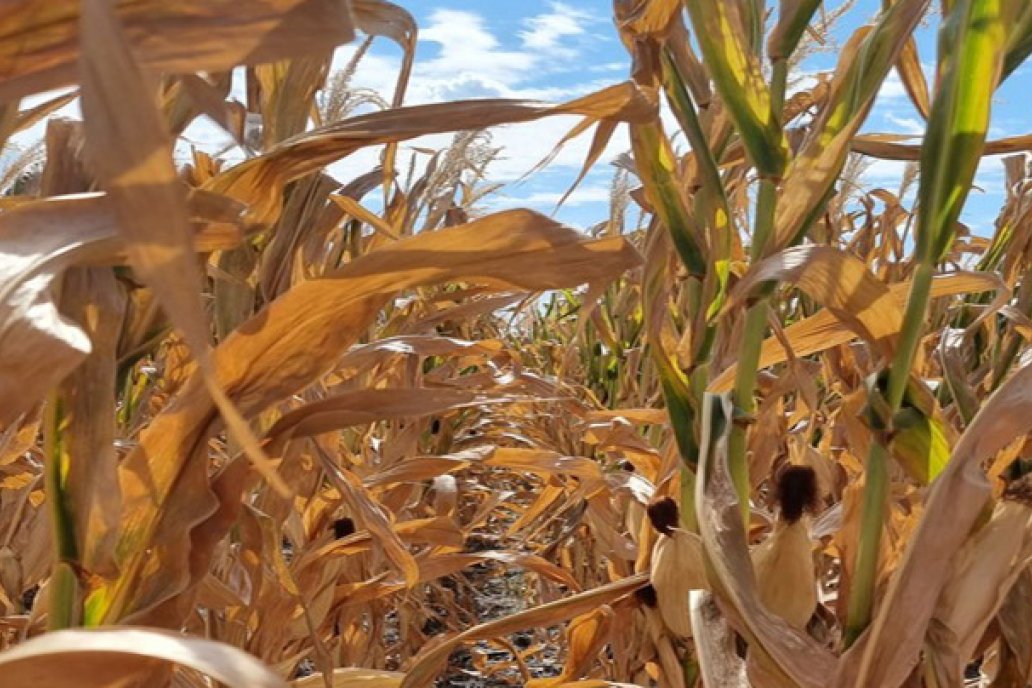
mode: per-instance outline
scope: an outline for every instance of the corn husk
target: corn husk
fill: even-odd
[[[703,563],[701,540],[698,535],[679,528],[672,528],[667,535],[660,535],[653,549],[650,578],[657,595],[659,609],[663,620],[670,632],[679,637],[687,638],[692,636],[690,617],[689,594],[691,590],[708,588]]]
[[[755,548],[751,554],[756,575],[760,601],[769,611],[782,617],[787,623],[800,630],[805,628],[817,604],[816,585],[812,556],[812,548],[807,519],[802,519],[791,524],[784,521],[778,521],[772,536]]]

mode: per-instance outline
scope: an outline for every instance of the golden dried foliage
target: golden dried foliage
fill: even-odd
[[[977,667],[982,686],[1026,685],[1032,677],[1029,478],[1032,305],[1030,134],[987,141],[993,92],[1032,52],[1032,6],[1023,0],[951,0],[932,20],[928,0],[896,0],[845,42],[837,68],[800,88],[791,72],[852,3],[828,9],[811,0],[773,3],[756,0],[615,0],[613,16],[632,61],[630,79],[559,105],[496,99],[405,106],[419,32],[410,12],[387,0],[11,0],[0,4],[0,144],[48,119],[43,143],[9,164],[0,199],[0,675],[5,686],[296,686],[421,688],[456,670],[502,683],[536,686],[958,686]],[[628,127],[633,154],[617,159],[609,218],[583,233],[526,208],[483,213],[492,149],[482,130],[558,115],[581,117],[561,142],[594,132],[575,186],[600,159],[618,128]],[[1006,195],[992,236],[976,236],[959,219],[979,161],[1005,153]],[[920,144],[893,133],[859,133],[893,68],[928,128]],[[401,47],[402,64],[390,95],[351,89],[348,80],[374,39]],[[171,151],[186,127],[203,114],[228,132],[243,156],[195,150],[178,168]],[[897,189],[871,188],[858,172],[870,157],[913,162]],[[913,31],[924,18],[942,24],[931,89]],[[381,165],[340,181],[329,166],[364,148],[382,147]],[[361,33],[368,38],[343,73],[330,74],[332,51]],[[449,150],[401,149],[405,140],[456,131]],[[663,97],[689,145],[663,130]],[[79,98],[83,122],[49,117]],[[234,78],[246,86],[246,103],[230,95]],[[807,487],[793,498],[786,475]]]

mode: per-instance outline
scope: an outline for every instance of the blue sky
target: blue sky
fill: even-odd
[[[407,100],[411,104],[460,98],[505,97],[560,101],[627,78],[628,60],[610,19],[610,3],[602,0],[522,0],[518,3],[494,0],[421,0],[401,3],[414,13],[421,29],[416,64]],[[588,142],[586,138],[566,147],[548,168],[521,181],[521,177],[543,158],[575,121],[569,118],[551,118],[540,122],[492,129],[493,144],[503,147],[502,158],[488,169],[492,181],[506,183],[500,195],[493,196],[492,207],[528,206],[549,212],[578,172]],[[613,167],[607,163],[628,147],[625,135],[618,135],[581,187],[558,213],[560,219],[576,226],[586,226],[605,218]],[[1026,95],[1032,87],[1032,68],[1025,66],[999,90],[995,100],[991,137],[1014,135],[1032,130]],[[886,82],[865,131],[920,135],[923,124],[895,75]],[[978,234],[989,234],[1003,193],[1002,165],[998,159],[986,158],[975,181],[985,192],[974,190],[963,218]],[[360,65],[353,84],[390,93],[400,60],[400,49],[381,38]],[[858,0],[840,22],[833,36],[840,41],[875,15],[880,0]],[[882,160],[869,167],[864,181],[893,190],[898,187],[903,164]],[[935,57],[935,17],[918,34],[919,53],[930,80]],[[827,52],[808,59],[803,70],[831,70],[838,56],[834,45]],[[375,153],[370,151],[333,168],[342,177],[365,169]],[[411,146],[445,147],[450,137],[440,136],[412,142]],[[355,48],[350,46],[340,49],[336,63],[343,64]],[[830,9],[842,4],[838,1],[825,3]]]
[[[417,58],[406,100],[407,105],[465,98],[503,97],[561,102],[627,79],[629,62],[612,23],[610,0],[397,0],[415,15],[420,28]],[[500,158],[488,168],[489,181],[504,185],[484,202],[485,210],[526,206],[549,213],[575,178],[586,155],[590,134],[566,145],[548,167],[524,178],[578,120],[572,117],[553,117],[541,121],[491,129],[491,145],[503,148]],[[585,227],[605,219],[614,167],[608,163],[629,148],[625,131],[619,130],[600,161],[556,215],[573,226]],[[1032,85],[1032,62],[1020,68],[995,94],[990,139],[1032,132],[1032,115],[1027,104]],[[922,122],[894,71],[883,87],[864,131],[921,136]],[[981,165],[962,218],[978,235],[989,236],[1003,196],[1003,168],[999,158],[987,157]],[[352,85],[375,90],[390,98],[401,61],[401,48],[381,37],[360,63]],[[825,50],[809,57],[800,68],[801,74],[832,70],[838,57],[838,47],[855,29],[874,18],[881,0],[855,0],[837,25]],[[203,117],[189,128],[176,156],[186,162],[190,143],[209,151],[220,150],[232,140]],[[863,178],[868,186],[897,190],[905,165],[894,161],[872,161]],[[379,150],[363,150],[330,168],[343,182],[368,170],[378,160]],[[930,84],[935,56],[937,17],[930,17],[916,34],[922,63]],[[447,148],[451,135],[438,135],[405,143],[401,163],[417,148]],[[42,137],[42,123],[16,138],[14,144],[25,146]],[[339,48],[333,66],[343,68],[356,49],[356,43]],[[71,105],[59,114],[78,117],[77,105]],[[830,12],[848,0],[825,0]],[[243,99],[242,80],[236,80],[234,96]],[[228,157],[241,157],[239,150],[228,153]],[[668,132],[675,129],[667,116]]]

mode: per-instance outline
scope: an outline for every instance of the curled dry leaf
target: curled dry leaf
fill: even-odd
[[[610,279],[638,263],[638,253],[622,238],[587,240],[576,232],[531,211],[508,211],[445,230],[421,234],[370,253],[327,278],[300,283],[230,335],[213,352],[219,383],[245,414],[255,414],[304,386],[329,369],[393,295],[402,289],[452,280],[464,280],[494,287],[539,290]],[[119,619],[130,610],[140,613],[184,591],[192,582],[181,566],[189,547],[188,531],[213,511],[216,503],[208,490],[205,463],[196,459],[214,419],[214,407],[203,380],[195,373],[175,400],[143,432],[140,445],[121,465],[120,481],[125,502],[118,552],[122,553],[120,576],[97,595],[102,618]],[[131,601],[123,598],[144,566],[153,574],[153,595]],[[411,561],[404,566],[412,576]]]
[[[396,688],[401,684],[404,674],[396,672],[382,671],[349,667],[335,669],[330,679],[329,685],[333,688]],[[289,684],[293,688],[323,688],[327,686],[326,677],[319,672],[303,678],[294,680]]]
[[[463,643],[492,638],[527,628],[546,627],[592,611],[605,604],[609,604],[632,593],[648,583],[648,575],[643,573],[621,579],[598,588],[580,593],[493,621],[478,625],[454,636],[436,645],[415,659],[413,665],[407,672],[401,688],[422,688],[432,683],[434,677],[453,650]]]
[[[172,142],[154,100],[147,77],[137,63],[118,20],[113,0],[99,0],[82,5],[80,64],[86,157],[91,167],[110,196],[120,235],[124,238],[132,266],[151,289],[192,352],[209,392],[232,435],[242,446],[264,478],[284,495],[290,492],[261,449],[253,433],[217,381],[209,353],[209,327],[199,293],[200,275],[192,251],[185,188],[179,183],[172,156]]]
[[[125,244],[117,232],[115,215],[110,198],[102,193],[83,193],[30,201],[0,213],[0,337],[0,348],[5,353],[0,359],[0,426],[6,425],[40,399],[77,365],[90,350],[89,338],[75,324],[60,315],[53,301],[52,287],[57,276],[70,265],[111,265],[125,260]],[[190,213],[194,221],[194,250],[205,251],[239,241],[239,234],[225,231],[237,205],[215,195],[192,198]]]
[[[207,675],[228,686],[239,688],[286,688],[286,683],[254,657],[232,646],[210,640],[155,629],[123,627],[111,629],[65,630],[46,634],[0,653],[0,669],[4,677],[4,685],[13,688],[61,688],[72,685],[88,688],[106,688],[115,685],[132,687],[134,679],[145,679],[156,667],[176,665],[193,669]]]
[[[1032,510],[1026,501],[1028,494],[1017,497],[1008,494],[996,505],[992,517],[964,546],[956,556],[951,577],[943,588],[932,622],[940,625],[952,640],[948,647],[936,647],[930,652],[936,660],[954,658],[954,662],[936,661],[941,667],[941,675],[949,676],[952,683],[962,682],[967,658],[975,655],[976,647],[1020,575],[1027,570],[1032,554]]]
[[[203,3],[167,2],[163,0],[134,0],[118,3],[118,17],[142,63],[151,70],[169,72],[223,71],[239,65],[274,61],[303,54],[323,53],[354,38],[348,6],[337,0],[219,0]],[[81,3],[71,0],[14,0],[5,3],[0,13],[0,103],[76,82]]]
[[[209,181],[205,187],[249,204],[249,221],[261,227],[273,224],[280,216],[283,186],[289,182],[311,173],[361,148],[405,140],[428,134],[487,127],[534,120],[553,115],[578,114],[597,120],[620,120],[635,121],[652,116],[657,104],[629,81],[559,105],[550,105],[516,100],[496,99],[473,100],[405,107],[358,116],[303,133],[283,142],[264,154],[235,166]]]
[[[727,622],[714,601],[711,593],[701,590],[691,592],[690,603],[691,623],[695,640],[701,676],[704,686],[720,686],[730,688],[750,688],[745,663],[738,655],[736,649],[737,636],[734,630]]]
[[[850,322],[842,322],[830,308],[789,325],[783,331],[784,340],[791,343],[793,356],[800,357],[826,350],[852,340],[858,336]],[[959,272],[935,276],[932,282],[931,297],[936,298],[965,293],[974,293],[993,290],[999,292],[994,304],[1002,306],[1009,294],[1001,279],[995,274],[983,272]],[[759,368],[765,368],[784,361],[790,357],[779,337],[772,336],[764,341],[761,350]],[[734,381],[736,366],[732,365],[713,380],[708,388],[712,393],[729,391]],[[910,285],[910,281],[891,284],[888,289],[896,300],[898,310],[903,310]],[[848,320],[852,322],[866,315],[853,313]],[[988,309],[982,316],[987,316],[992,310]],[[880,326],[877,331],[885,331]]]
[[[571,620],[567,626],[566,632],[569,649],[567,657],[560,675],[553,678],[543,679],[532,679],[526,683],[527,688],[554,688],[576,682],[594,662],[599,652],[606,644],[615,616],[614,611],[607,605],[602,605],[594,610]]]
[[[873,275],[863,261],[834,247],[813,245],[807,245],[787,249],[754,265],[732,291],[725,311],[740,305],[754,288],[765,282],[774,281],[786,282],[799,288],[828,309],[835,317],[872,343],[881,343],[898,332],[902,323],[902,311],[888,288]]]
[[[363,389],[349,391],[311,403],[287,413],[275,423],[268,433],[265,441],[268,453],[275,456],[279,454],[284,444],[291,439],[320,434],[331,430],[389,419],[426,416],[456,409],[495,403],[518,402],[521,397],[479,394],[462,390],[415,388],[396,388],[392,389]]]

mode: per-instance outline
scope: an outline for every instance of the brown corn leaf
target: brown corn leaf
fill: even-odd
[[[285,682],[250,654],[226,644],[173,632],[142,628],[122,627],[109,629],[65,630],[45,634],[0,653],[0,670],[3,674],[5,686],[13,688],[61,688],[72,685],[84,688],[134,685],[133,677],[144,678],[157,667],[164,665],[177,665],[190,668],[212,677],[225,685],[240,688],[286,688]]]
[[[607,605],[601,605],[596,609],[570,620],[566,630],[567,643],[569,650],[560,676],[544,679],[532,679],[526,683],[527,688],[554,688],[574,682],[590,669],[596,660],[599,652],[608,640],[615,616],[614,611]]]
[[[209,328],[199,294],[200,276],[192,250],[189,218],[185,191],[177,177],[172,157],[172,145],[143,73],[136,62],[117,19],[112,0],[98,0],[82,6],[80,62],[86,157],[111,198],[120,234],[124,237],[133,267],[153,290],[172,322],[182,334],[202,371],[204,381],[226,424],[266,480],[283,495],[289,491],[261,449],[250,428],[217,383],[209,352]]]
[[[266,447],[271,456],[279,455],[284,444],[291,439],[319,434],[354,425],[361,425],[389,419],[426,416],[460,408],[521,401],[521,397],[501,396],[488,396],[460,390],[412,388],[366,389],[352,390],[305,405],[286,414],[276,422],[267,434]]]
[[[830,246],[806,245],[784,250],[752,266],[742,279],[732,290],[725,311],[740,305],[754,288],[764,282],[775,281],[793,284],[824,306],[841,322],[849,326],[868,341],[879,343],[897,333],[902,323],[902,310],[890,290],[871,273],[865,263],[849,253]]]
[[[518,567],[537,574],[547,579],[566,586],[576,592],[580,592],[580,587],[570,572],[536,555],[498,550],[478,553],[452,553],[434,554],[430,556],[421,555],[416,558],[419,566],[419,581],[423,583],[433,581],[439,578],[455,574],[471,566],[488,562],[497,562],[509,566]],[[348,605],[360,604],[404,590],[406,586],[404,580],[380,575],[375,580],[352,585],[338,586],[338,593],[343,599],[343,604]]]
[[[407,10],[393,3],[382,0],[351,0],[353,17],[357,27],[364,33],[370,36],[385,36],[397,43],[403,52],[403,56],[391,102],[391,108],[398,108],[402,106],[415,59],[418,29],[414,18]],[[398,142],[388,143],[384,152],[382,176],[385,197],[388,193],[393,179]]]
[[[335,669],[330,679],[330,685],[334,688],[397,688],[401,683],[404,677],[403,673],[347,667]],[[292,681],[289,685],[293,688],[323,688],[327,685],[324,675],[319,672],[306,677]]]
[[[66,93],[60,94],[33,107],[15,112],[15,103],[8,103],[4,108],[10,108],[11,117],[0,117],[0,147],[3,147],[12,135],[29,128],[54,114],[57,110],[74,101],[79,95],[75,89]]]
[[[364,147],[405,140],[428,134],[482,128],[498,125],[530,121],[551,115],[578,114],[600,120],[639,121],[653,116],[657,104],[629,81],[560,105],[553,105],[501,99],[473,100],[405,107],[358,116],[309,131],[287,140],[265,154],[237,165],[208,182],[205,187],[249,204],[251,222],[261,226],[273,224],[281,213],[282,191],[285,184],[315,171]]]
[[[392,531],[406,544],[432,544],[439,547],[461,548],[466,536],[451,519],[446,517],[437,517],[396,522],[392,526]],[[328,556],[347,556],[372,549],[376,542],[372,533],[367,530],[361,530],[345,538],[328,543],[321,547],[306,551],[297,559],[294,568],[299,570]]]
[[[974,656],[978,644],[1020,575],[1027,570],[1032,554],[1032,511],[1024,501],[1029,495],[1023,494],[1016,500],[1007,495],[996,505],[992,517],[960,550],[954,560],[953,571],[936,606],[932,624],[941,624],[953,641],[949,648],[959,661],[942,669],[961,680],[968,659]]]
[[[79,560],[86,569],[97,574],[112,574],[111,552],[118,526],[120,506],[117,478],[117,456],[114,448],[115,420],[116,351],[126,299],[110,268],[75,268],[66,273],[62,286],[62,312],[79,322],[92,343],[92,350],[83,362],[59,387],[62,439],[58,451],[63,471],[67,471],[65,497],[72,516]]]
[[[855,330],[835,316],[830,310],[820,310],[814,315],[785,327],[782,335],[792,345],[794,356],[801,357],[849,342],[857,336]],[[997,275],[981,272],[961,272],[953,274],[940,275],[933,278],[930,297],[935,298],[959,294],[1001,289],[1003,285]],[[773,336],[764,341],[761,350],[759,368],[765,368],[787,360],[788,355],[778,337]],[[736,367],[732,365],[710,383],[708,390],[712,392],[725,392],[733,385]],[[889,289],[896,300],[901,311],[904,307],[910,285],[909,281],[890,285]]]
[[[385,36],[399,45],[403,51],[403,57],[391,103],[392,108],[401,107],[414,60],[418,28],[411,14],[401,6],[382,0],[351,0],[351,10],[357,28],[369,36]],[[384,170],[391,169],[394,165],[387,163]]]
[[[915,137],[907,135],[877,134],[868,134],[855,137],[850,145],[853,151],[875,158],[891,160],[916,161],[920,159],[921,146],[917,144],[906,144],[901,142]],[[986,141],[982,152],[982,156],[1008,154],[1026,152],[1032,150],[1032,134],[1026,134],[1001,139]]]
[[[923,119],[927,120],[931,110],[931,106],[928,85],[920,61],[920,57],[915,39],[911,37],[904,45],[897,60],[896,68],[907,94]]]
[[[966,540],[992,492],[981,467],[983,461],[992,457],[1015,438],[1032,430],[1032,366],[1026,366],[1009,378],[983,405],[956,445],[946,468],[932,484],[918,529],[910,538],[902,561],[894,573],[871,626],[854,646],[842,656],[836,686],[900,685],[909,674],[918,660],[927,627],[935,610],[935,604],[951,572],[950,562]],[[907,624],[891,623],[897,618],[907,618]]]
[[[394,529],[391,515],[373,496],[353,472],[338,468],[328,456],[321,455],[324,470],[343,497],[351,512],[356,516],[357,522],[370,531],[388,559],[394,564],[403,576],[407,587],[412,588],[420,581],[420,574],[418,564]]]
[[[91,351],[90,339],[78,326],[60,314],[53,300],[52,285],[64,267],[74,262],[112,253],[116,245],[109,217],[99,218],[98,195],[32,202],[0,214],[0,318],[0,422],[5,427],[41,399]]]
[[[225,71],[241,64],[258,64],[311,53],[323,53],[355,37],[346,3],[336,0],[215,0],[203,3],[172,3],[165,0],[129,0],[118,3],[118,20],[124,23],[130,43],[148,69],[165,72]],[[0,11],[0,103],[76,82],[81,8],[87,5],[71,0],[8,0]]]
[[[88,338],[72,323],[59,315],[52,301],[51,289],[55,278],[69,265],[112,265],[123,261],[125,245],[117,233],[115,217],[110,199],[104,194],[89,193],[34,200],[0,213],[0,282],[5,286],[0,295],[0,349],[4,354],[0,359],[0,425],[5,425],[38,401],[80,362],[90,349]],[[194,250],[203,251],[235,245],[240,235],[226,234],[223,216],[216,224],[203,226],[193,237]],[[193,196],[191,214],[196,218],[212,212],[223,213],[228,207],[224,198],[217,203],[210,202],[215,196]]]
[[[411,668],[407,671],[401,688],[420,688],[432,684],[434,676],[438,673],[452,651],[464,643],[490,639],[529,628],[546,627],[592,611],[605,604],[609,604],[632,593],[648,583],[648,573],[640,573],[606,585],[499,619],[475,626],[434,646],[428,651],[416,657]]]
[[[466,280],[507,289],[539,290],[609,279],[639,262],[637,252],[621,237],[590,241],[576,232],[531,211],[508,211],[448,229],[416,235],[366,255],[327,278],[300,283],[239,328],[216,348],[214,357],[219,383],[246,414],[254,414],[300,389],[333,366],[336,357],[358,338],[385,302],[401,289],[451,280]],[[215,503],[206,486],[206,463],[195,458],[204,452],[215,410],[203,381],[196,372],[178,395],[141,435],[140,446],[122,462],[121,481],[125,501],[120,551],[128,554],[121,564],[121,576],[100,593],[107,602],[98,606],[105,618],[121,618],[134,577],[145,564],[154,568],[152,598],[137,600],[130,606],[139,612],[180,593],[189,582],[180,566],[189,545],[188,531],[214,509]]]

